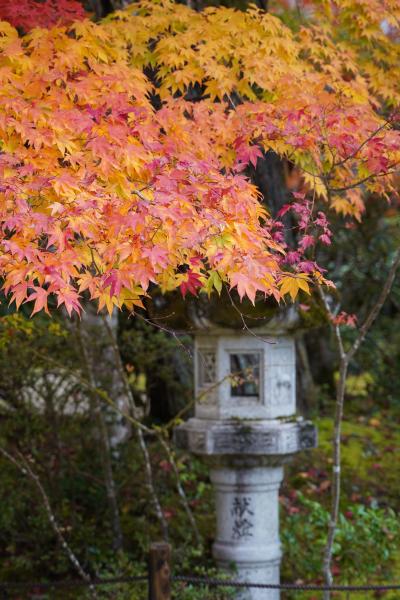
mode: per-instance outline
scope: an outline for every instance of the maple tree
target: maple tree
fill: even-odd
[[[329,210],[360,220],[366,194],[395,195],[394,179],[400,155],[400,135],[395,126],[400,91],[394,68],[399,57],[398,32],[400,9],[396,0],[341,0],[336,5],[323,1],[301,4],[303,25],[289,28],[289,10],[278,3],[275,16],[251,6],[245,13],[224,8],[209,8],[199,13],[167,0],[158,2],[140,1],[96,24],[87,19],[49,28],[35,28],[22,37],[7,21],[0,24],[0,172],[1,271],[4,291],[18,308],[25,301],[34,301],[34,313],[46,308],[51,295],[71,313],[80,310],[82,294],[87,293],[103,307],[138,306],[153,282],[165,291],[180,287],[183,294],[220,290],[224,282],[254,302],[257,293],[295,299],[300,291],[308,292],[311,281],[325,282],[314,255],[316,243],[330,244],[332,237],[328,218]],[[299,175],[291,192],[292,200],[273,217],[261,203],[260,193],[246,171],[270,150],[287,160]],[[285,241],[284,214],[289,211],[295,216],[297,235],[295,248]]]

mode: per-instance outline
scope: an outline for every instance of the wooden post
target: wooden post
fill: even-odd
[[[159,542],[157,543],[152,543],[150,547],[149,560],[149,600],[171,600],[171,584],[170,580],[171,576],[171,546],[165,542]]]

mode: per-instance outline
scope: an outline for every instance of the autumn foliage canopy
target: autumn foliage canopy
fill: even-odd
[[[36,27],[50,27],[56,25],[65,25],[85,18],[86,15],[81,3],[76,0],[24,0],[17,2],[4,0],[0,7],[0,20],[7,21],[17,28],[24,32],[28,31]]]
[[[143,0],[97,24],[86,18],[70,3],[74,18],[39,20],[35,29],[28,20],[19,21],[1,8],[0,37],[0,270],[5,294],[19,307],[23,302],[34,301],[34,312],[45,309],[51,296],[70,313],[80,310],[83,294],[98,300],[100,307],[138,306],[153,282],[165,290],[180,288],[183,294],[220,290],[223,283],[254,301],[257,292],[279,299],[308,291],[312,281],[325,281],[314,255],[317,244],[330,244],[329,212],[336,211],[346,218],[361,219],[366,195],[395,196],[393,180],[400,157],[400,135],[397,112],[400,97],[399,42],[400,3],[396,0],[323,0],[305,4],[296,20],[287,7],[276,3],[273,15],[251,7],[246,13],[224,8],[211,8],[198,13],[168,0]],[[269,149],[284,158],[298,174],[288,204],[276,215],[270,215],[248,173]],[[285,242],[284,213],[290,210],[297,225],[296,246],[289,248]]]

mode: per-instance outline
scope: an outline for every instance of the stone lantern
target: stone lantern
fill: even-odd
[[[290,332],[295,316],[293,312],[288,317],[272,319],[267,326],[250,331],[213,327],[197,331],[195,335],[195,383],[196,397],[195,416],[175,429],[175,439],[177,446],[207,459],[216,496],[217,528],[213,554],[219,567],[229,571],[234,564],[237,578],[247,582],[280,583],[281,546],[279,536],[279,489],[283,476],[283,465],[294,453],[316,446],[316,431],[314,426],[296,415],[296,394],[295,341]],[[237,598],[249,600],[279,600],[279,590],[249,588],[238,592]]]

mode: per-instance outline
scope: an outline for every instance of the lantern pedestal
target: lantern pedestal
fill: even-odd
[[[316,446],[316,430],[312,424],[301,419],[289,420],[209,420],[194,418],[175,429],[175,441],[177,446],[203,457],[210,466],[210,475],[216,497],[217,532],[212,551],[218,565],[239,580],[255,583],[279,583],[281,552],[279,536],[279,489],[283,476],[283,465],[295,452]],[[239,600],[279,600],[279,590],[249,588],[239,590],[235,598]]]

